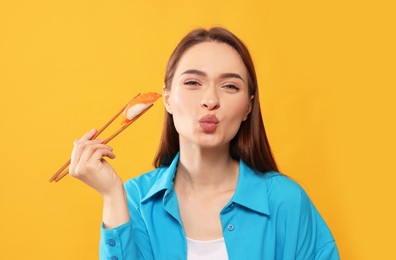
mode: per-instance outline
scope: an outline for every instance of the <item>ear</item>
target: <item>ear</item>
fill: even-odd
[[[248,116],[250,113],[252,109],[253,99],[254,99],[254,95],[251,95],[249,103],[247,112],[246,112],[245,116],[244,116],[242,121],[245,121],[248,117]]]
[[[171,94],[169,89],[164,85],[162,88],[163,92],[163,101],[166,111],[170,114],[172,114],[171,107],[169,102],[170,94]]]

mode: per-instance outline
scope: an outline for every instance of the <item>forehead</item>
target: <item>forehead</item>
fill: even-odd
[[[233,48],[227,44],[223,43],[215,42],[204,42],[195,45],[189,48],[182,56],[179,61],[175,74],[179,74],[186,70],[190,69],[194,69],[201,70],[207,73],[212,75],[224,73],[239,73],[245,80],[247,75],[246,68],[238,52]]]

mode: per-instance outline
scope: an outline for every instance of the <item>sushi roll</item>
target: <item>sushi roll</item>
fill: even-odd
[[[151,92],[149,93],[145,93],[140,95],[135,98],[127,105],[122,114],[123,119],[121,123],[122,124],[126,124],[133,120],[133,119],[154,103],[157,99],[161,97],[161,95],[157,93]]]

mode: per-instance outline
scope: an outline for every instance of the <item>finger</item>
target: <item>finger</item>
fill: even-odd
[[[80,162],[82,153],[87,146],[94,144],[99,144],[103,142],[103,139],[97,139],[99,140],[94,140],[82,141],[76,140],[74,141],[74,145],[71,156],[71,162],[69,168],[69,173],[73,174],[74,173],[77,166]]]
[[[92,144],[86,146],[83,151],[80,158],[79,164],[83,164],[91,160],[100,160],[102,157],[103,156],[99,153],[106,150],[108,151],[112,151],[113,149],[113,148],[107,145],[103,144]],[[98,153],[96,153],[94,158],[92,158],[91,159],[96,151],[101,151]]]
[[[99,172],[102,167],[106,163],[103,157],[107,157],[113,160],[116,156],[115,155],[110,149],[101,147],[102,148],[96,147],[95,148],[91,150],[92,146],[84,151],[83,156],[87,156],[87,160],[83,162],[82,163],[80,159],[80,163],[76,166],[76,170],[75,171],[74,176],[80,179],[86,179],[94,173],[95,173]],[[92,155],[91,152],[92,150],[93,150]]]
[[[79,141],[82,141],[91,140],[92,138],[95,134],[97,130],[95,129],[97,128],[94,128],[92,129],[81,137]]]
[[[104,158],[102,157],[107,157],[111,159],[113,159],[117,156],[110,150],[106,149],[99,149],[95,151],[91,157],[91,160],[101,160]]]
[[[83,147],[93,144],[97,144],[105,142],[103,138],[98,138],[100,139],[88,140],[76,140],[75,139],[74,144],[79,146],[80,147],[85,148]]]

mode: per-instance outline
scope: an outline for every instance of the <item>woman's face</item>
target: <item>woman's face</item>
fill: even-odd
[[[180,138],[180,144],[194,144],[205,148],[209,148],[227,145],[237,133],[242,121],[246,120],[251,108],[251,98],[248,93],[247,72],[242,60],[238,53],[227,44],[215,42],[204,42],[193,46],[186,51],[180,59],[175,72],[170,90],[164,90],[164,100],[167,111],[173,115],[174,124]]]

